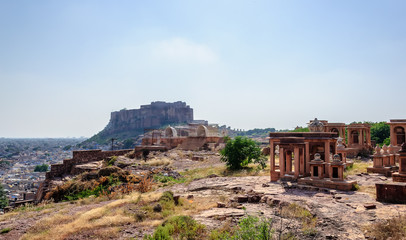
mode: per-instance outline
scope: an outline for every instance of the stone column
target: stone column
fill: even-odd
[[[285,156],[286,163],[285,166],[285,170],[287,174],[291,174],[290,173],[292,170],[292,161],[291,163],[292,158],[291,151],[287,150],[286,149]]]
[[[300,173],[303,177],[305,174],[305,166],[304,155],[305,151],[304,153],[304,148],[301,148],[300,151]]]
[[[299,168],[300,164],[300,158],[299,149],[300,148],[296,147],[294,149],[294,162],[295,160],[294,165],[295,169],[294,174],[295,178],[298,178],[299,177],[300,167]]]
[[[391,143],[393,146],[397,146],[397,143],[395,139],[396,139],[394,130],[394,126],[392,125],[390,125],[390,139]]]
[[[305,145],[305,167],[306,165],[305,170],[305,174],[310,174],[310,160],[311,162],[310,155],[310,151],[309,142],[306,142]]]
[[[357,132],[359,133],[358,138],[359,145],[363,145],[362,132],[362,130]]]
[[[280,175],[281,179],[285,174],[285,154],[284,149],[280,147],[279,150],[279,161]]]
[[[345,131],[345,127],[343,127],[342,130],[342,136],[341,136],[344,140],[345,143],[346,136]]]
[[[325,143],[325,147],[324,152],[325,158],[324,160],[326,164],[325,167],[325,172],[328,177],[329,175],[329,169],[328,165],[330,162],[330,142],[327,140]]]
[[[348,146],[352,145],[352,138],[351,129],[346,130],[348,131],[348,135],[347,133],[348,137]]]
[[[371,146],[371,135],[370,130],[369,128],[367,136],[367,140],[368,146]]]
[[[274,141],[272,140],[270,140],[270,171],[275,171],[275,156],[274,145]]]

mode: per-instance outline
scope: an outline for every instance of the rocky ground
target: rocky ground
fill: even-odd
[[[350,180],[356,180],[361,187],[361,191],[347,192],[303,186],[292,183],[271,183],[269,176],[258,176],[224,177],[214,174],[188,182],[161,187],[154,190],[158,193],[170,190],[184,199],[191,202],[202,202],[203,199],[214,206],[200,210],[192,211],[190,215],[209,229],[216,229],[228,224],[234,225],[239,218],[247,214],[260,216],[266,218],[271,218],[276,234],[289,232],[296,235],[297,239],[366,239],[365,226],[380,220],[395,217],[401,214],[406,214],[406,205],[386,204],[375,201],[373,191],[362,191],[363,187],[372,189],[375,183],[388,181],[392,180],[377,174],[365,174],[349,175]],[[0,229],[8,228],[13,229],[8,233],[0,235],[0,239],[18,239],[35,226],[38,220],[47,218],[58,212],[63,211],[67,214],[73,214],[87,211],[104,206],[118,200],[110,200],[82,205],[66,203],[53,204],[52,208],[28,211],[21,214],[14,212],[0,217]],[[194,169],[213,168],[224,168],[224,163],[220,163],[218,154],[207,152],[190,152],[172,151],[151,155],[148,161],[160,163],[177,171],[190,171]],[[315,231],[307,232],[303,231],[303,223],[298,219],[293,219],[282,216],[282,209],[293,203],[308,210],[316,221]],[[120,231],[114,239],[141,239],[145,233],[152,233],[154,227],[127,224],[120,227]],[[90,236],[84,233],[71,239],[86,239]],[[134,160],[121,158],[120,163],[128,162],[134,164]],[[140,160],[136,160],[136,164],[146,164]],[[122,165],[126,167],[130,165]]]

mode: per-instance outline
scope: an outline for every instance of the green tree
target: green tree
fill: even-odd
[[[309,128],[307,127],[299,127],[295,129],[290,132],[309,132]]]
[[[49,166],[47,164],[44,164],[40,165],[36,165],[34,169],[34,172],[44,172],[48,171]]]
[[[4,207],[8,206],[8,201],[6,193],[4,190],[3,186],[0,182],[0,209],[4,209]]]
[[[384,140],[390,137],[390,126],[385,122],[378,122],[376,123],[371,123],[371,140],[376,141],[377,144],[383,144],[385,141],[386,145],[388,143],[387,139],[386,141]]]
[[[220,151],[221,157],[221,161],[225,162],[228,168],[234,170],[241,169],[245,167],[252,162],[257,163],[264,169],[266,165],[266,158],[261,154],[261,150],[259,146],[253,140],[246,137],[237,136],[234,140],[227,140],[225,148]]]

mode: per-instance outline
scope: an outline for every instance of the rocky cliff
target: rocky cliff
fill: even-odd
[[[171,124],[178,124],[187,123],[193,121],[193,109],[184,102],[178,101],[179,102],[170,103],[157,101],[147,105],[141,105],[140,109],[123,110],[112,112],[110,120],[107,126],[100,132],[85,142],[92,142],[105,143],[111,138],[116,138],[120,140],[137,137],[138,135],[143,134],[145,129],[156,129]]]

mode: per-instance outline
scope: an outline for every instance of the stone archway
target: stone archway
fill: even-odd
[[[165,130],[165,137],[168,138],[177,137],[177,132],[175,128],[171,127],[167,127]]]
[[[207,127],[203,125],[199,125],[197,129],[197,136],[200,137],[207,137],[208,135],[208,131]]]
[[[396,137],[396,145],[402,145],[405,141],[405,129],[403,127],[399,126],[397,127],[394,128],[394,129]]]

